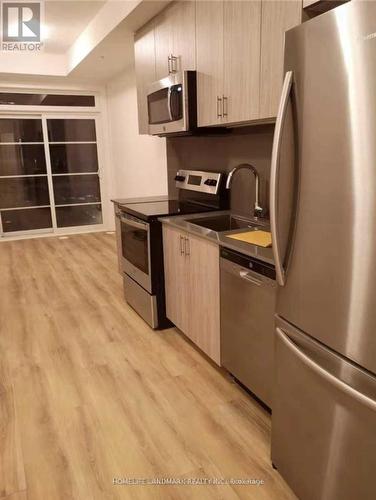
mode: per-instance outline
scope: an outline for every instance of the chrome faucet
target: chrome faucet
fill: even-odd
[[[254,217],[262,217],[264,212],[263,208],[259,204],[259,175],[255,167],[250,164],[245,163],[237,166],[232,169],[228,175],[226,185],[226,189],[230,189],[232,182],[233,177],[236,172],[241,169],[247,169],[251,171],[254,175],[255,179],[255,202],[253,212]]]

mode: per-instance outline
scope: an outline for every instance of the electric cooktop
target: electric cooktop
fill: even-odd
[[[175,199],[169,199],[164,201],[150,201],[131,203],[126,203],[121,205],[121,209],[125,212],[136,217],[147,221],[156,219],[163,216],[181,215],[206,212],[216,210],[218,210],[218,208],[189,201],[183,201]]]

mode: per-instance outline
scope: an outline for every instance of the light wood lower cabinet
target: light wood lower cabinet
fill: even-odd
[[[189,306],[189,336],[203,351],[219,365],[220,363],[220,309],[219,300],[220,296],[219,283],[219,248],[216,244],[190,234],[187,237],[187,249],[188,255],[185,256],[188,268]]]
[[[165,278],[166,312],[167,316],[177,327],[188,335],[189,325],[189,316],[188,312],[190,308],[188,303],[189,298],[188,268],[184,254],[185,234],[174,228],[163,225],[163,237]]]
[[[220,361],[220,337],[219,276],[219,249],[216,244],[170,226],[164,224],[163,231],[166,301],[167,317],[181,330],[206,354],[219,365]]]

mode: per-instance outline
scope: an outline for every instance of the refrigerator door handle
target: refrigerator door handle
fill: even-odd
[[[272,247],[275,265],[277,282],[280,286],[284,286],[285,282],[285,272],[283,265],[278,238],[277,205],[278,197],[278,189],[277,191],[279,168],[279,160],[283,128],[293,80],[293,71],[287,71],[285,77],[275,127],[272,151],[270,189],[270,216],[272,240]]]
[[[296,356],[308,367],[328,382],[333,385],[346,394],[355,399],[360,403],[366,406],[372,411],[376,412],[376,402],[372,399],[353,388],[330,373],[306,355],[278,326],[276,329],[277,335],[286,347],[295,353]]]

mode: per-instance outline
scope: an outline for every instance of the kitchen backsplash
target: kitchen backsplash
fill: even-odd
[[[235,128],[227,134],[185,137],[173,137],[167,139],[168,190],[170,198],[177,195],[174,179],[177,170],[181,168],[196,170],[218,171],[227,173],[235,166],[241,163],[250,163],[256,167],[260,176],[260,196],[261,206],[268,210],[269,206],[268,194],[269,190],[270,166],[274,124]],[[231,209],[238,213],[249,214],[255,200],[255,179],[250,171],[242,170],[237,173],[233,180],[231,195]]]

